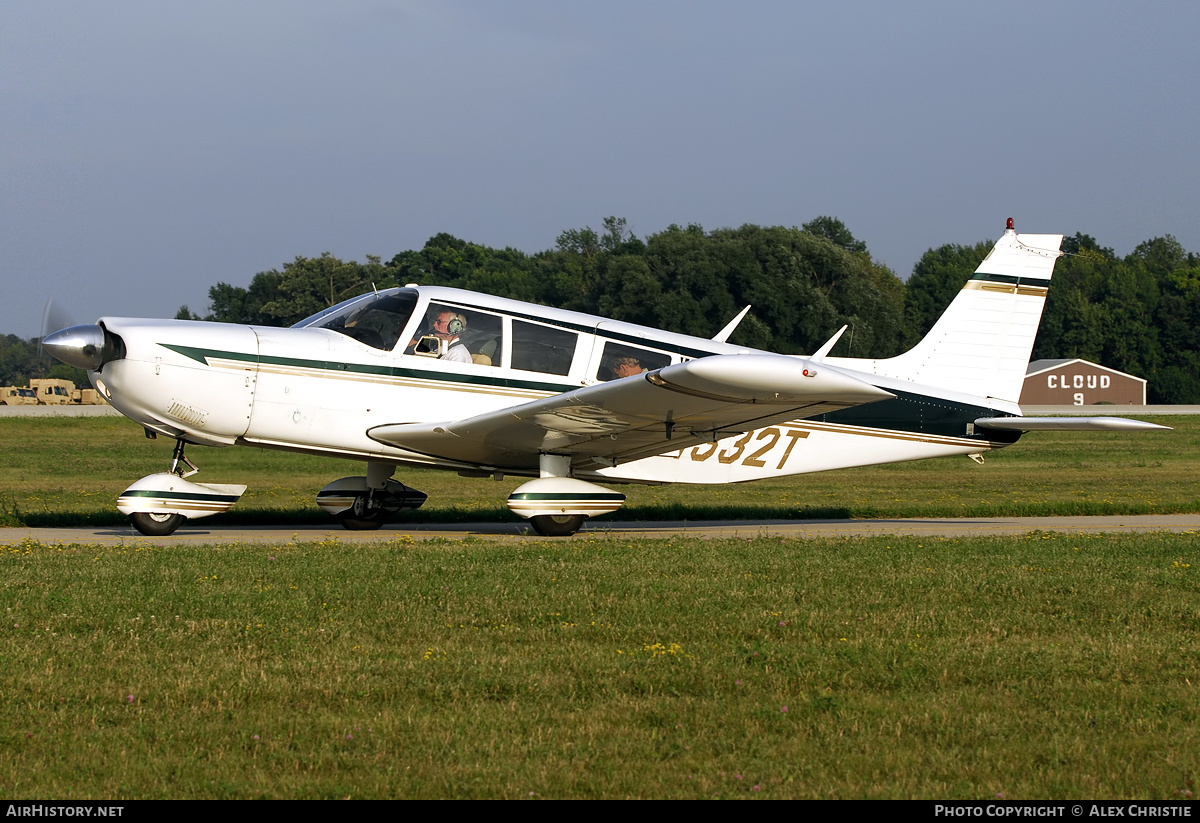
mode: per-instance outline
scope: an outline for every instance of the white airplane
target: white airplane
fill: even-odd
[[[398,466],[440,467],[468,477],[532,476],[509,497],[508,506],[542,535],[572,535],[590,517],[618,510],[625,497],[597,483],[732,483],[801,473],[953,455],[981,456],[1015,442],[1023,431],[1050,429],[1160,429],[1166,427],[1116,418],[1024,418],[1017,403],[1062,235],[1019,235],[1009,227],[924,340],[902,355],[882,360],[828,357],[841,331],[811,356],[784,356],[725,343],[744,312],[710,340],[454,289],[413,285],[371,293],[343,302],[287,328],[108,317],[53,333],[43,343],[56,358],[87,370],[92,383],[112,405],[147,430],[177,440],[170,470],[138,480],[118,498],[118,507],[144,535],[169,535],[186,520],[228,510],[247,487],[190,482],[196,469],[184,455],[185,444],[253,446],[363,460],[367,473],[338,480],[321,489],[316,502],[349,529],[376,529],[399,511],[419,507],[427,496],[392,479]]]

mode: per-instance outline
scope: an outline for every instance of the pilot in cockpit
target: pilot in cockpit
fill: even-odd
[[[440,359],[456,362],[472,363],[471,355],[465,344],[461,342],[460,335],[467,330],[467,322],[465,316],[459,313],[451,311],[441,311],[438,315],[433,328],[433,334],[446,342],[446,351],[441,355]]]
[[[439,359],[455,362],[469,363],[473,362],[470,352],[459,336],[467,330],[467,320],[463,314],[447,309],[443,309],[437,313],[430,332],[410,343],[412,353],[428,356],[435,356]]]

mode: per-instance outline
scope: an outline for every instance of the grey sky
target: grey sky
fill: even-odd
[[[245,286],[256,272],[326,250],[347,259],[394,255],[442,231],[476,242],[536,251],[552,247],[559,232],[623,215],[638,236],[694,221],[709,229],[746,223],[798,225],[824,213],[840,217],[879,259],[905,278],[925,248],[995,238],[1009,215],[1023,232],[1087,232],[1122,255],[1150,237],[1173,233],[1188,250],[1200,251],[1200,49],[1200,5],[1192,3],[1077,3],[513,2],[140,2],[5,2],[0,15],[0,333],[38,334],[45,297],[52,295],[81,323],[105,314],[171,317],[182,303],[205,311],[208,288],[219,280]]]

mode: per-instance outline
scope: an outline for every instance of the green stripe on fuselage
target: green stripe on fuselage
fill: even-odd
[[[896,397],[822,415],[811,419],[827,423],[944,436],[977,439],[981,442],[1015,443],[1021,433],[992,431],[985,435],[967,435],[967,425],[982,417],[1002,416],[1007,413],[986,407],[888,388]],[[260,358],[253,354],[162,344],[166,348],[207,365],[210,358],[284,366],[345,374],[364,374],[502,388],[515,388],[551,393],[560,393],[579,388],[575,385],[521,380],[485,375],[473,375],[404,368],[270,356]]]
[[[578,388],[576,385],[437,371],[321,360],[272,356],[260,356],[243,352],[222,351],[169,344],[159,344],[168,349],[209,366],[209,358],[314,370],[341,373],[359,374],[497,387],[522,389],[542,392],[559,393]]]

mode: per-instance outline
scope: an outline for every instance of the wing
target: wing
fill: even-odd
[[[539,453],[570,455],[574,467],[588,469],[613,466],[702,442],[708,442],[772,424],[813,416],[894,396],[830,365],[781,355],[751,354],[705,357],[639,375],[600,384],[462,420],[436,424],[399,424],[374,427],[367,434],[379,442],[430,456],[489,467],[537,469]]]
[[[996,430],[1019,431],[1048,431],[1055,430],[1090,431],[1170,430],[1170,427],[1132,419],[1109,417],[999,417],[997,418],[982,418],[975,421],[975,426]]]

